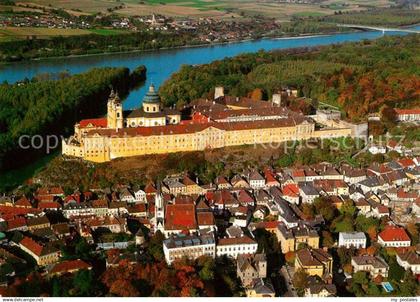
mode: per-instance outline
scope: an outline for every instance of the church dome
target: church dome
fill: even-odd
[[[160,98],[158,94],[155,90],[155,88],[153,84],[151,84],[149,88],[149,90],[146,94],[143,100],[143,103],[160,103]]]

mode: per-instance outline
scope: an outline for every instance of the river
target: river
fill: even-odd
[[[124,102],[124,109],[132,109],[139,106],[146,91],[146,87],[151,83],[158,87],[184,64],[202,64],[248,52],[255,52],[262,49],[267,50],[314,46],[333,44],[379,38],[384,33],[375,31],[358,32],[302,37],[267,39],[189,48],[183,48],[146,52],[137,52],[113,54],[87,56],[47,59],[6,64],[0,67],[0,82],[7,81],[11,83],[27,78],[31,78],[40,73],[57,73],[61,71],[67,71],[71,73],[81,73],[93,67],[112,66],[124,66],[132,69],[142,64],[147,67],[147,79],[146,84],[134,90],[129,94]],[[402,35],[407,34],[402,32],[388,32],[384,35]],[[420,29],[419,25],[415,29]]]

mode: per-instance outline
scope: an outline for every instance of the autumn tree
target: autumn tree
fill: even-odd
[[[300,269],[297,269],[293,276],[293,284],[296,288],[301,289],[303,289],[307,287],[308,283],[308,275],[304,270]]]

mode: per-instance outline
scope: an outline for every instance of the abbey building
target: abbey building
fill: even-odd
[[[95,162],[105,162],[116,158],[141,155],[194,151],[240,145],[261,144],[272,144],[296,140],[304,140],[312,138],[326,138],[346,136],[354,136],[354,130],[347,124],[343,124],[338,121],[326,123],[325,127],[319,127],[319,121],[315,122],[316,118],[297,113],[281,106],[278,96],[273,96],[273,101],[258,101],[247,98],[241,98],[225,96],[222,87],[217,87],[214,100],[201,99],[195,100],[183,108],[182,112],[169,108],[162,108],[159,96],[155,90],[154,86],[150,86],[149,90],[144,99],[141,108],[131,111],[123,111],[121,101],[116,93],[111,92],[107,105],[107,115],[103,118],[82,120],[75,125],[74,135],[62,141],[62,152],[66,155],[78,157]]]

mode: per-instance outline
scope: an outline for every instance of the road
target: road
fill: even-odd
[[[284,265],[280,270],[286,282],[287,291],[284,296],[287,297],[298,297],[297,293],[294,287],[293,288],[292,280],[294,272],[292,267],[285,265]]]

